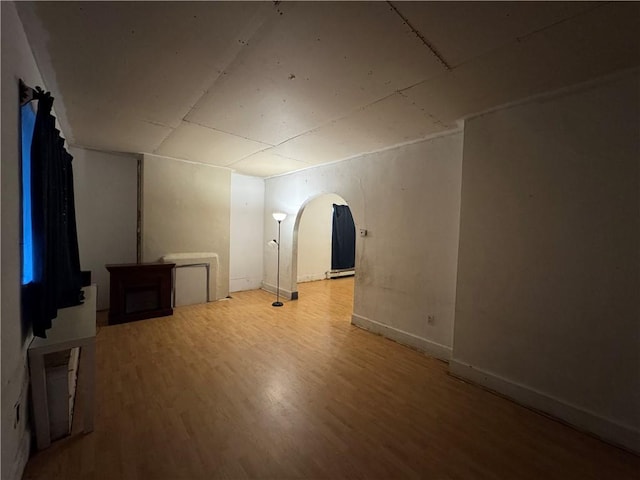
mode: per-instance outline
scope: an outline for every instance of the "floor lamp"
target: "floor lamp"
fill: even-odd
[[[278,228],[277,251],[277,280],[276,297],[276,301],[272,303],[272,306],[277,307],[283,306],[283,303],[279,301],[279,294],[280,262],[280,251],[281,229],[281,222],[288,216],[284,213],[278,212],[274,212],[272,215],[274,219],[278,222]]]

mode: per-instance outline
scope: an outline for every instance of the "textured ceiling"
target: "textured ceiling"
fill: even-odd
[[[525,2],[21,2],[16,3],[46,85],[56,96],[56,111],[69,143],[100,150],[151,153],[227,167],[249,175],[270,176],[414,141],[455,127],[459,119],[508,102],[640,65],[640,3]]]

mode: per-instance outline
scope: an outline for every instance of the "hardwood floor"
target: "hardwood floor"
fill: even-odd
[[[97,339],[97,379],[95,432],[87,435],[76,434],[35,455],[28,463],[24,479],[167,479],[321,478],[534,479],[638,479],[640,458],[448,375],[446,364],[351,325],[353,278],[300,284],[300,300],[273,309],[273,296],[263,291],[233,293],[233,299],[202,305],[176,308],[174,316],[100,328]]]

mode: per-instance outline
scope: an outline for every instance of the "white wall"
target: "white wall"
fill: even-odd
[[[35,62],[13,3],[1,2],[1,79],[2,92],[1,103],[1,188],[1,284],[0,288],[1,308],[0,312],[1,360],[1,479],[6,480],[20,479],[28,457],[30,437],[27,427],[28,413],[27,395],[28,375],[26,356],[26,348],[33,335],[21,328],[20,309],[20,122],[18,98],[18,79],[22,78],[28,85],[45,87]],[[20,404],[21,419],[17,425],[14,406]]]
[[[640,83],[637,71],[595,86],[586,87],[470,119],[465,126],[461,224],[453,371],[626,446],[640,451],[640,214],[639,210],[640,120]]]
[[[231,176],[231,207],[230,230],[230,273],[229,288],[230,292],[256,289],[260,288],[263,274],[264,228],[264,178],[235,174]]]
[[[73,163],[76,215],[81,268],[92,272],[92,282],[97,284],[98,289],[97,308],[100,310],[109,308],[109,274],[104,264],[115,263],[136,263],[137,193],[137,155],[116,154],[71,147],[69,151],[74,158]]]
[[[296,278],[292,276],[297,260],[297,244],[294,251],[293,229],[299,209],[307,200],[320,194],[333,192],[341,196],[349,204],[357,228],[369,229],[368,237],[356,237],[356,268],[353,322],[427,351],[441,358],[449,358],[452,342],[459,221],[460,184],[462,153],[462,134],[454,133],[417,143],[291,174],[267,179],[265,195],[265,238],[275,238],[278,224],[269,217],[272,211],[282,211],[290,214],[282,223],[281,285],[285,297],[296,291]],[[265,288],[274,289],[276,272],[276,252],[269,248],[265,255]],[[427,324],[427,315],[435,315],[435,324]]]
[[[216,279],[216,300],[228,296],[229,290],[230,201],[231,172],[229,169],[145,154],[143,160],[142,213],[142,261],[147,262],[158,261],[162,256],[172,253],[212,252],[218,254],[219,262],[218,275]]]
[[[301,215],[298,230],[298,248],[297,281],[301,282],[317,280],[326,278],[326,272],[331,269],[332,238],[333,204],[342,205],[347,203],[337,194],[326,194],[315,198],[305,205]]]

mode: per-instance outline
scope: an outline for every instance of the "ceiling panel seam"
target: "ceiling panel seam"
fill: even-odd
[[[442,119],[438,117],[433,114],[427,112],[423,107],[419,105],[403,92],[413,87],[407,87],[406,89],[400,90],[397,93],[404,98],[409,101],[410,101],[412,105],[420,110],[427,116],[432,119],[434,124],[441,126],[444,128],[451,128],[450,125],[442,121]],[[419,82],[417,85],[423,82]],[[455,120],[458,121],[458,119]]]
[[[248,159],[253,156],[262,153],[267,153],[267,151],[273,149],[273,146],[268,148],[252,153],[230,163],[226,166],[231,167],[238,163]],[[277,153],[269,153],[270,155],[280,157],[280,158],[306,164],[307,165],[314,165],[311,163],[307,162],[303,160],[290,157]]]
[[[400,93],[401,90],[397,90],[363,106],[360,106],[355,108],[346,114],[329,120],[315,127],[288,138],[272,147],[278,147],[288,142],[311,133],[316,132],[328,126],[336,123],[342,120],[346,119],[352,115],[362,111],[395,95]],[[413,85],[406,88],[411,88]],[[421,80],[418,84],[423,82]]]
[[[588,13],[603,6],[609,2],[601,2],[603,3],[598,3],[591,7],[581,11],[573,15],[568,16],[552,23],[527,33],[521,36],[516,37],[516,42],[520,42],[528,38],[546,30],[554,27],[561,24]]]
[[[386,1],[389,5],[394,11],[412,31],[422,42],[438,60],[449,72],[452,68],[444,58],[439,52],[426,38],[419,30],[414,27],[411,23],[397,8],[391,1]]]
[[[577,83],[561,87],[550,91],[546,91],[493,106],[484,110],[470,113],[463,116],[458,120],[462,125],[466,122],[491,113],[510,109],[535,102],[548,101],[555,98],[569,95],[573,93],[579,92],[617,81],[627,75],[632,74],[640,74],[640,67],[633,67],[620,70],[601,76]]]
[[[553,28],[557,26],[575,19],[588,13],[596,9],[603,7],[612,2],[599,2],[594,6],[585,9],[573,15],[564,18],[532,31],[516,37],[511,40],[503,42],[491,49],[483,52],[480,54],[466,59],[455,65],[453,69],[454,70],[473,62],[490,57],[499,52],[505,49],[510,48],[515,44],[520,43],[545,31]],[[420,83],[429,81],[432,79],[427,79]]]
[[[273,175],[264,178],[265,179],[293,174],[312,168],[321,167],[347,161],[365,157],[388,151],[407,146],[416,144],[421,142],[433,140],[463,133],[463,128],[458,126],[446,131],[430,134],[420,138],[409,140],[405,142],[398,143],[376,150],[366,151],[358,153],[327,162],[316,164],[309,164],[309,167],[304,167],[300,169]],[[308,163],[301,160],[295,160],[302,163]]]
[[[204,166],[208,167],[228,170],[232,171],[235,170],[225,165],[216,165],[193,160],[186,159],[152,152],[147,152],[143,151],[138,153],[137,155],[148,156],[152,156],[159,157],[175,161]]]
[[[237,163],[247,159],[252,156],[257,154],[264,153],[273,148],[274,147],[270,147],[251,153],[237,160],[235,160],[228,164],[228,166],[231,166]],[[274,154],[272,153],[272,155],[276,155]],[[296,159],[292,159],[290,160],[294,160]]]
[[[211,127],[200,123],[188,120],[183,120],[183,123],[194,125],[214,131],[228,135],[246,140],[253,142],[262,144],[268,146],[268,148],[276,146],[273,144],[243,136],[223,130],[216,128]]]
[[[390,98],[395,95],[399,95],[406,99],[410,99],[403,92],[433,79],[426,79],[401,89],[395,91],[378,99],[363,106],[357,107],[346,114],[329,120],[316,127],[313,128],[286,139],[276,145],[272,145],[272,147],[278,147],[298,138],[318,131],[328,126],[348,118],[354,114],[361,112],[374,105]],[[447,126],[441,120],[430,114],[426,114],[430,117],[433,118],[436,124]],[[411,104],[422,111],[425,110],[413,102]],[[301,161],[302,160],[290,158],[292,159]]]
[[[171,135],[175,132],[176,128],[172,127],[168,127],[169,129],[168,133],[163,137],[157,145],[153,148],[151,153],[155,154],[163,145]],[[138,152],[141,153],[143,152]]]
[[[246,41],[239,42],[240,45],[234,53],[229,55],[228,61],[224,62],[224,67],[220,69],[218,73],[210,85],[194,103],[189,109],[182,119],[184,122],[197,109],[199,104],[211,91],[222,76],[227,74],[229,68],[238,58],[244,49],[248,47],[257,33],[269,19],[271,11],[272,5],[269,5],[265,2],[263,5],[267,5],[257,12],[254,17],[238,36],[241,38],[247,38]],[[277,8],[277,3],[272,6]]]

